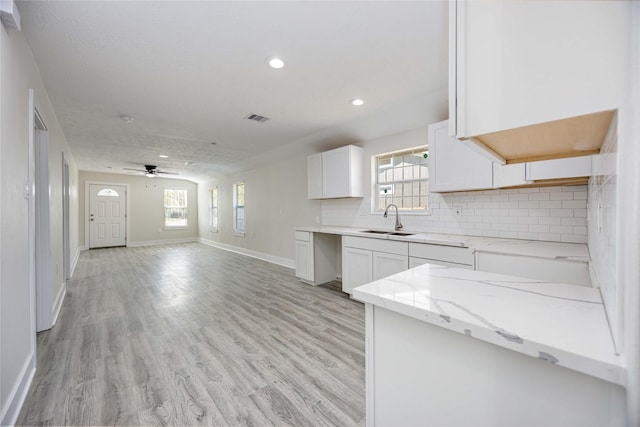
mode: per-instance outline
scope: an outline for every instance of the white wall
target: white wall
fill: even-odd
[[[632,23],[631,28],[627,93],[628,97],[623,107],[619,111],[618,164],[618,214],[617,218],[618,228],[618,254],[617,265],[619,289],[621,293],[623,314],[620,319],[623,326],[623,353],[627,362],[627,425],[640,426],[640,221],[638,213],[640,209],[640,171],[638,167],[640,156],[640,92],[640,23],[640,2],[632,2],[632,12],[629,17]]]
[[[294,230],[296,226],[313,225],[320,221],[320,201],[307,200],[307,186],[306,155],[299,155],[295,157],[289,157],[273,164],[247,172],[213,180],[199,185],[199,199],[200,237],[206,241],[232,246],[237,250],[285,265],[293,266],[294,252]],[[246,230],[244,238],[233,234],[232,189],[233,183],[240,180],[245,180],[245,202]],[[217,234],[209,231],[208,190],[213,186],[218,186],[219,202],[219,225]]]
[[[28,173],[29,126],[28,91],[33,87],[35,94],[35,104],[49,131],[49,144],[51,243],[51,264],[54,300],[63,285],[62,248],[62,158],[63,151],[70,167],[71,194],[71,229],[77,229],[77,168],[43,85],[38,69],[23,33],[8,30],[2,25],[0,29],[0,73],[2,93],[0,112],[0,193],[2,202],[0,208],[0,405],[1,412],[0,421],[3,426],[14,421],[35,366],[35,335],[31,333],[33,308],[29,277],[28,202],[24,196]],[[78,250],[77,233],[72,231],[70,241],[71,256]]]
[[[638,216],[640,209],[640,172],[637,165],[640,154],[640,78],[640,25],[630,25],[631,30],[627,89],[628,97],[618,112],[617,120],[603,148],[605,159],[596,175],[589,180],[589,248],[593,275],[603,294],[607,313],[618,350],[627,362],[627,425],[640,425],[640,220]],[[633,2],[630,20],[635,23],[640,22],[640,2]]]
[[[157,177],[149,178],[142,176],[88,172],[82,170],[79,174],[79,208],[80,226],[78,230],[83,248],[87,248],[85,244],[88,236],[85,236],[85,226],[88,220],[85,211],[85,190],[87,181],[96,182],[129,184],[131,193],[129,198],[132,204],[128,208],[131,235],[127,237],[127,245],[163,243],[173,241],[196,240],[198,236],[198,206],[197,184],[190,181]],[[188,229],[164,230],[164,188],[187,188],[187,193],[188,215],[187,214]]]
[[[400,214],[405,229],[430,232],[481,236],[581,243],[586,243],[587,187],[583,186],[531,188],[431,194],[430,199],[431,215],[418,215]],[[371,181],[371,157],[380,154],[427,144],[427,127],[365,142],[363,146],[365,159],[364,175],[369,178],[365,184],[365,198],[359,199],[323,200],[322,205],[322,225],[385,228],[393,228],[394,218],[385,218],[380,214],[371,214],[371,196],[373,188]],[[455,214],[455,208],[462,208],[460,217]]]

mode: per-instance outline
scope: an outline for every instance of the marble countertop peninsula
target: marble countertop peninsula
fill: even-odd
[[[297,227],[296,230],[320,233],[335,234],[382,239],[460,247],[467,247],[475,251],[556,259],[564,259],[582,262],[589,262],[589,252],[586,244],[567,243],[514,239],[432,233],[414,231],[412,235],[403,236],[369,233],[366,228],[327,226],[311,226],[307,227]],[[403,232],[412,233],[412,230],[399,230]],[[394,230],[379,230],[391,233]]]
[[[624,385],[625,364],[623,359],[616,355],[600,294],[597,289],[558,283],[551,283],[505,275],[426,264],[356,288],[352,291],[354,299],[380,307],[477,339],[620,385]]]

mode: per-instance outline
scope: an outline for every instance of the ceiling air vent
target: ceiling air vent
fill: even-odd
[[[266,122],[266,121],[270,120],[270,118],[256,114],[250,114],[246,116],[245,119],[251,120],[262,123]]]

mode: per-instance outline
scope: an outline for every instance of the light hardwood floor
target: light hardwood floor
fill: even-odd
[[[269,425],[318,426],[343,426],[364,425],[364,307],[340,292],[337,284],[315,287],[300,283],[289,269],[251,258],[196,243],[187,244],[91,250],[82,253],[74,277],[67,282],[67,294],[56,325],[52,330],[38,334],[38,365],[36,374],[17,425],[175,425],[256,426]]]

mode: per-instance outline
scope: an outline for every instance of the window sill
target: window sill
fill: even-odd
[[[189,229],[188,226],[165,226],[164,229],[165,231],[180,230],[187,230]]]
[[[218,233],[218,229],[216,228],[209,228],[209,232],[212,233]]]
[[[409,216],[431,216],[432,212],[428,211],[414,212],[406,212],[400,211],[399,214],[400,217]],[[378,215],[382,216],[385,212],[381,212],[375,211],[377,212],[371,212],[371,215]],[[390,217],[395,217],[395,211],[393,210],[388,213],[389,218]]]
[[[232,233],[232,235],[239,237],[245,237],[245,232],[235,231],[235,229]]]

